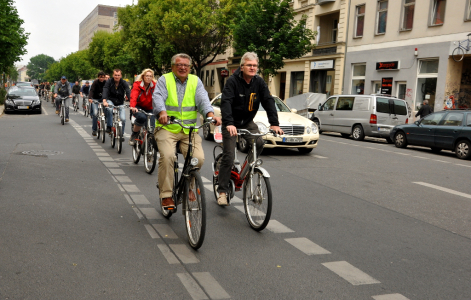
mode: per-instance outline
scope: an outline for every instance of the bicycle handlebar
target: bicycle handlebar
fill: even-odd
[[[142,113],[148,116],[153,116],[153,113],[148,113],[144,110],[140,109],[139,108],[137,112],[140,113]]]
[[[238,135],[249,135],[254,137],[258,137],[268,135],[266,134],[271,133],[276,137],[278,136],[276,132],[277,131],[275,131],[271,129],[268,132],[264,133],[258,133],[260,134],[253,133],[248,130],[244,129],[238,129]]]
[[[186,126],[181,123],[181,120],[177,119],[173,116],[171,116],[167,124],[165,125],[173,124],[177,124],[181,126],[182,128],[189,129],[193,128],[194,129],[198,129],[208,123],[216,123],[216,120],[215,120],[211,117],[206,118],[206,122],[199,126]]]

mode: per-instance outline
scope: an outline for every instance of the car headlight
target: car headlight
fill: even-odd
[[[306,127],[306,133],[309,134],[311,133],[311,127],[307,126]]]
[[[260,122],[256,122],[256,126],[257,125],[260,132],[261,133],[267,133],[268,131],[268,130],[267,126]]]
[[[316,125],[313,123],[311,125],[311,130],[313,134],[317,134],[318,133],[318,129]]]
[[[5,102],[5,103],[10,105],[14,105],[14,102],[10,100],[6,99]]]
[[[36,105],[40,104],[40,100],[35,100],[34,99],[33,104]]]

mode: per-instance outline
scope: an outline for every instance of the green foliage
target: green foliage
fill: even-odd
[[[66,57],[61,59],[59,62],[52,64],[46,73],[45,80],[50,81],[55,81],[59,80],[61,76],[66,76],[69,82],[71,82],[82,79],[86,79],[95,78],[98,71],[97,69],[92,67],[89,60],[89,54],[88,50],[82,50],[70,54]]]
[[[248,51],[256,52],[259,58],[259,69],[266,81],[269,75],[273,76],[277,74],[277,70],[282,68],[284,65],[283,59],[294,59],[303,56],[314,48],[312,42],[315,38],[314,32],[306,28],[306,22],[307,16],[303,15],[299,23],[294,20],[294,10],[289,6],[290,0],[251,0],[248,4],[245,10],[239,10],[237,17],[237,22],[234,28],[234,45],[238,53],[244,53]]]
[[[44,54],[40,54],[31,58],[28,64],[27,65],[27,75],[32,79],[39,79],[44,80],[45,76],[46,76],[46,72],[50,65],[54,63],[55,61],[53,57]]]
[[[19,61],[21,56],[27,53],[25,48],[29,34],[25,32],[21,26],[24,22],[19,16],[13,0],[0,0],[0,73],[6,72],[7,68],[13,66],[15,62]]]
[[[92,66],[98,69],[106,72],[104,63],[105,57],[105,52],[107,40],[111,38],[112,33],[109,33],[105,31],[99,30],[94,35],[88,49],[89,53],[89,59]]]
[[[3,105],[5,101],[7,92],[3,87],[0,87],[0,105]],[[1,111],[0,113],[1,115]]]

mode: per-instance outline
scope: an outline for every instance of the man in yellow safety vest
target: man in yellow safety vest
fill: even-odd
[[[155,136],[160,155],[158,173],[158,183],[160,191],[160,197],[162,200],[162,207],[169,209],[175,208],[175,204],[172,197],[174,174],[173,166],[175,155],[175,149],[177,142],[180,142],[180,149],[183,155],[186,156],[189,140],[188,136],[189,130],[183,129],[177,124],[166,125],[171,116],[183,121],[186,126],[196,125],[198,111],[202,116],[211,117],[216,121],[216,126],[221,125],[221,119],[214,116],[214,111],[210,103],[210,100],[202,82],[197,76],[190,74],[192,59],[186,54],[177,54],[172,57],[171,62],[172,72],[165,74],[158,79],[153,95],[153,111],[156,117],[156,129]],[[193,157],[199,158],[197,167],[201,167],[204,162],[204,153],[201,144],[201,138],[198,134],[194,134],[194,139]]]

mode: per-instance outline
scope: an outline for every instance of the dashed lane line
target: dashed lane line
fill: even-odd
[[[151,237],[153,239],[159,239],[160,237],[152,227],[150,224],[144,224],[144,226]]]
[[[169,264],[180,264],[180,262],[177,258],[174,253],[172,253],[169,247],[165,244],[158,244],[157,246],[163,255],[166,259]]]
[[[331,254],[331,252],[314,243],[308,239],[304,237],[300,237],[302,238],[289,238],[284,240],[290,243],[290,244],[304,253],[308,255],[314,255]]]
[[[169,246],[175,254],[183,264],[188,264],[199,263],[200,261],[188,247],[187,245],[183,244],[169,244]]]
[[[353,285],[377,284],[381,282],[377,280],[345,261],[338,261],[334,262],[322,263],[324,266]]]
[[[424,186],[432,188],[445,192],[463,197],[470,199],[471,199],[471,195],[443,187],[427,183],[423,182],[413,182],[413,183]]]
[[[192,274],[203,288],[208,295],[209,295],[210,299],[229,299],[230,295],[225,291],[213,276],[208,272],[193,272]]]
[[[194,300],[202,300],[209,299],[208,297],[190,274],[186,273],[177,273],[177,275],[180,280],[192,298]]]
[[[408,300],[410,299],[405,297],[405,296],[396,293],[396,294],[379,295],[373,296],[371,297],[375,300]]]
[[[294,231],[276,220],[270,220],[266,228],[267,229],[272,232],[275,233],[287,233],[294,232]]]
[[[178,237],[168,224],[152,224],[153,228],[157,231],[162,238],[171,239],[178,239]]]

